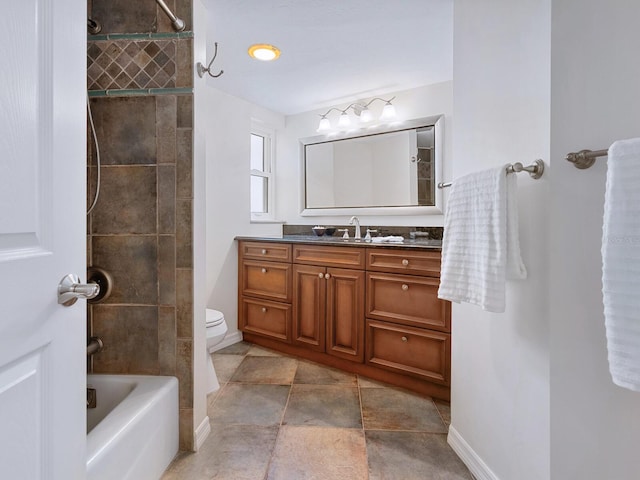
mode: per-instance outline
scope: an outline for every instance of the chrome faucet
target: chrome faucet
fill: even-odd
[[[358,220],[357,216],[352,216],[349,222],[350,225],[354,225],[355,222],[355,228],[354,239],[358,240],[362,239],[359,218]]]

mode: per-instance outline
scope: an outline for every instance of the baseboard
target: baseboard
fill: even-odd
[[[477,480],[500,480],[487,465],[483,461],[457,431],[453,426],[450,426],[447,439],[448,443],[455,452],[465,464],[472,474]]]
[[[206,416],[201,423],[197,428],[194,433],[194,449],[197,453],[209,435],[211,430],[209,418],[210,417]]]
[[[223,340],[219,344],[214,347],[214,351],[217,351],[234,344],[241,342],[243,338],[241,331],[236,331],[231,334],[227,334]]]

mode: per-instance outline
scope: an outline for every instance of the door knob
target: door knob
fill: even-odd
[[[71,306],[76,302],[78,298],[90,299],[96,297],[99,293],[101,287],[97,284],[81,284],[78,276],[70,273],[61,280],[58,286],[58,303],[67,306]]]

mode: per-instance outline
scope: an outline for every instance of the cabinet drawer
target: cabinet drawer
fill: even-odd
[[[241,285],[241,292],[243,295],[256,296],[267,298],[279,301],[289,302],[291,298],[292,282],[291,278],[292,272],[292,265],[283,263],[267,262],[244,261],[241,265],[242,270],[241,275],[242,280]]]
[[[450,385],[450,347],[451,343],[449,334],[430,331],[372,320],[367,320],[366,347],[366,363],[385,369],[424,379],[444,385]]]
[[[287,342],[290,342],[291,336],[291,305],[243,297],[240,303],[240,327],[242,331],[268,337]]]
[[[241,258],[247,259],[260,260],[291,262],[291,246],[290,244],[270,242],[252,242],[242,241],[240,244],[240,252]]]
[[[450,332],[450,302],[436,298],[440,280],[435,278],[367,272],[367,317],[413,326],[427,328],[446,332]]]
[[[441,261],[441,251],[435,251],[394,250],[379,248],[367,248],[367,270],[395,273],[401,273],[434,277],[440,277]]]
[[[293,245],[293,262],[301,264],[316,265],[343,268],[364,269],[365,265],[365,248],[341,246],[343,247],[322,246],[302,245]]]

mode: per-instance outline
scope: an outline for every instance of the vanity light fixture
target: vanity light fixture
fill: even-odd
[[[352,109],[356,116],[359,117],[360,123],[369,123],[373,118],[373,114],[368,108],[373,102],[378,100],[386,103],[379,118],[380,120],[387,121],[394,119],[396,115],[395,108],[391,102],[395,99],[395,96],[388,100],[376,97],[365,104],[361,103],[352,103],[343,110],[333,107],[319,117],[321,117],[317,131],[320,132],[327,132],[332,129],[331,122],[327,117],[334,109],[340,113],[337,126],[342,129],[348,128],[351,124],[351,119],[348,113],[349,109]]]
[[[250,46],[248,50],[248,54],[253,58],[263,61],[272,61],[277,59],[280,55],[280,50],[276,47],[272,45],[268,44],[255,44]]]
[[[349,116],[346,112],[346,110],[341,113],[341,114],[338,120],[338,126],[341,127],[349,127],[351,124],[351,120]]]
[[[382,115],[381,113],[380,119],[383,120],[390,120],[395,118],[396,114],[395,107],[388,101],[383,108]]]

